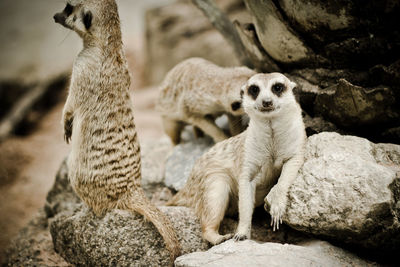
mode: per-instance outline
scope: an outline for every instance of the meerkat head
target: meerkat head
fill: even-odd
[[[58,23],[67,28],[76,32],[83,40],[99,40],[108,38],[110,31],[115,35],[116,34],[120,35],[119,17],[115,0],[67,0],[66,5],[62,12],[56,13],[53,17],[56,23]]]
[[[296,84],[288,79],[287,77],[279,73],[275,73],[265,74],[261,73],[253,76],[247,81],[246,85],[242,87],[241,94],[243,97],[243,107],[246,113],[251,117],[254,115],[269,118],[279,114],[281,112],[285,112],[285,108],[292,105],[296,102],[292,91]]]

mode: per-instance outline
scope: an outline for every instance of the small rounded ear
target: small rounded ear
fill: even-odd
[[[83,18],[83,22],[85,26],[85,27],[87,30],[91,27],[92,23],[92,13],[89,11],[88,11],[84,13]]]
[[[290,81],[289,85],[291,90],[293,90],[296,86],[297,88],[297,84],[294,82]]]
[[[243,101],[243,98],[244,92],[246,88],[246,84],[245,84],[241,87],[240,92],[240,97]]]

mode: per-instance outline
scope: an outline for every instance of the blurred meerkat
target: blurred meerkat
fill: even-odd
[[[130,78],[122,43],[119,16],[115,0],[69,0],[64,10],[54,16],[55,21],[63,26],[76,32],[83,40],[83,49],[74,62],[68,97],[63,110],[63,120],[65,139],[68,143],[71,138],[72,148],[68,160],[69,178],[73,188],[78,195],[93,211],[98,216],[102,216],[109,210],[116,208],[130,210],[141,214],[154,224],[164,239],[167,247],[171,253],[171,257],[175,258],[180,252],[180,245],[172,225],[165,215],[158,210],[146,197],[141,187],[141,164],[140,149],[134,122],[133,108],[129,94]]]
[[[303,158],[306,136],[300,108],[291,90],[296,85],[283,75],[279,73],[257,74],[251,77],[243,89],[243,106],[250,119],[249,126],[243,133],[216,144],[195,163],[189,178],[184,188],[175,195],[168,204],[192,207],[200,219],[204,238],[213,244],[218,244],[232,237],[233,234],[221,235],[217,232],[225,214],[232,214],[239,213],[239,222],[234,239],[239,240],[250,238],[252,214],[255,206],[265,205],[271,215],[271,224],[274,230],[278,228],[287,205],[287,192],[303,162]]]
[[[231,135],[235,135],[243,131],[244,127],[242,126],[241,117],[244,113],[241,103],[240,89],[253,74],[257,73],[246,67],[236,67],[226,68],[220,67],[202,58],[191,58],[181,62],[169,71],[161,85],[157,105],[157,110],[162,113],[162,118],[165,131],[169,136],[174,144],[179,144],[181,132],[185,124],[192,124],[196,129],[195,133],[198,135],[203,132],[212,137],[215,142],[219,142],[230,137],[215,124],[215,119],[219,116],[223,114],[227,115]]]

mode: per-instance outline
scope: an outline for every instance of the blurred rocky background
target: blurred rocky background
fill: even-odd
[[[262,266],[267,262],[281,266],[288,263],[295,265],[343,266],[396,265],[391,259],[400,248],[400,40],[400,2],[393,0],[342,0],[338,1],[298,0],[214,0],[192,0],[118,0],[126,51],[133,78],[132,91],[135,108],[135,119],[142,148],[143,186],[154,203],[163,204],[184,184],[192,163],[212,145],[209,139],[194,140],[188,131],[184,133],[186,142],[173,148],[163,132],[159,116],[154,110],[154,101],[157,96],[157,86],[171,68],[185,58],[196,56],[205,58],[221,66],[247,65],[261,72],[280,71],[298,83],[296,94],[302,107],[308,136],[306,161],[290,194],[291,203],[282,230],[273,233],[269,225],[269,216],[261,209],[255,213],[252,238],[265,244],[246,242],[237,246],[229,241],[204,253],[209,247],[200,237],[200,227],[192,212],[185,208],[163,208],[175,226],[186,253],[192,253],[177,259],[176,266],[206,266],[205,258],[214,260],[220,266],[233,266],[242,260]],[[138,216],[116,211],[101,219],[94,218],[73,193],[66,178],[67,168],[62,163],[70,148],[63,142],[60,121],[71,65],[81,46],[77,35],[52,22],[52,15],[63,8],[65,2],[53,0],[2,0],[0,4],[0,208],[0,263],[19,266],[122,265],[167,265],[167,255],[161,238],[152,225]],[[224,232],[233,232],[236,226],[236,218],[227,218],[220,229]]]

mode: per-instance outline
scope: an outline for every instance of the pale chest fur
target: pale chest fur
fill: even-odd
[[[250,179],[256,188],[256,205],[262,203],[265,195],[277,181],[281,173],[283,165],[290,159],[298,153],[302,153],[302,149],[304,141],[304,136],[301,115],[295,114],[298,116],[289,116],[292,118],[286,118],[282,117],[277,120],[261,121],[253,119],[248,127],[246,137],[244,144],[244,154],[242,171],[250,173]]]

